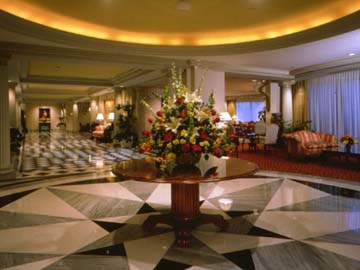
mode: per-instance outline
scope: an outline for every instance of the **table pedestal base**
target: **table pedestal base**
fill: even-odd
[[[172,194],[171,201],[171,214],[156,215],[152,215],[147,218],[143,224],[143,229],[150,231],[159,223],[166,224],[171,226],[175,229],[176,242],[179,247],[188,247],[190,244],[192,236],[191,231],[198,226],[205,224],[212,223],[221,229],[226,229],[229,224],[221,215],[201,214],[199,208],[200,205],[199,200],[199,184],[172,184],[171,187]]]

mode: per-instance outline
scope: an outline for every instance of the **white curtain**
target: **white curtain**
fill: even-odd
[[[336,134],[339,138],[347,133],[359,139],[360,137],[360,70],[353,70],[344,72],[333,74],[318,78],[308,80],[308,98],[309,114],[311,122],[311,128],[316,131]]]

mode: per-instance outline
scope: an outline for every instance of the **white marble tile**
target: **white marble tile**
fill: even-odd
[[[75,218],[82,219],[88,219],[84,215],[77,210],[72,207],[68,204],[46,189],[40,189],[28,195],[5,206],[1,210],[12,212],[28,213],[44,215]]]
[[[96,195],[109,197],[120,198],[129,200],[142,201],[142,200],[131,192],[121,185],[117,183],[104,183],[100,184],[95,184],[73,185],[61,186],[53,187],[53,189],[55,189],[66,190],[71,191]]]
[[[255,222],[255,226],[283,235],[296,239],[302,239],[324,235],[339,232],[360,228],[360,223],[354,222],[354,218],[358,213],[346,212],[307,212],[295,211],[297,212],[289,211],[264,211]]]
[[[224,194],[233,193],[237,191],[244,190],[250,188],[268,183],[281,180],[279,179],[281,178],[242,178],[244,179],[239,179],[228,181],[219,182],[218,184],[211,193],[208,197],[208,199],[224,195]]]
[[[253,236],[224,233],[212,232],[196,231],[192,234],[200,240],[205,243],[211,248],[220,254],[249,249],[271,245],[274,245],[292,241],[294,241],[290,239],[286,239],[267,237]]]
[[[78,222],[73,222],[54,224],[12,229],[2,230],[0,232],[0,237],[1,241],[0,248],[0,252],[19,252],[30,253],[53,254],[68,254],[75,251],[88,244],[108,234],[108,232],[91,221],[80,221]]]
[[[66,256],[59,256],[57,257],[51,258],[35,262],[27,263],[28,264],[19,265],[8,268],[2,269],[5,270],[39,270],[44,268],[60,260]]]
[[[303,242],[323,249],[328,250],[335,253],[360,261],[360,246],[358,245],[345,244],[335,243],[324,242],[312,241],[301,241]]]
[[[280,207],[297,203],[315,199],[327,196],[329,196],[329,194],[313,188],[304,185],[290,180],[284,180],[284,181],[265,208],[265,210],[275,209]]]
[[[158,186],[147,199],[146,202],[150,204],[152,203],[164,205],[171,205],[171,185],[169,184],[159,184]]]
[[[126,251],[127,256],[130,270],[153,269],[167,251],[174,241],[174,232],[162,234],[161,235],[153,236],[137,240],[125,242],[124,244]]]
[[[208,201],[206,201],[201,205],[200,209],[201,213],[208,214],[212,214],[221,215],[225,218],[223,219],[228,219],[232,218],[219,208],[214,205]]]

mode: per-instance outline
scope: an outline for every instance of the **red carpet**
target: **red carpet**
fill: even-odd
[[[270,151],[264,152],[263,149],[259,149],[255,152],[244,148],[244,152],[239,151],[239,158],[245,159],[253,162],[257,164],[261,170],[265,170],[286,172],[304,174],[348,180],[356,181],[360,182],[360,164],[356,159],[347,161],[336,158],[330,158],[324,161],[319,158],[303,159],[288,159],[287,154],[285,149],[273,148]]]

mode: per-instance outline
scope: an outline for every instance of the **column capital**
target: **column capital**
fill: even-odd
[[[286,81],[282,81],[281,84],[281,85],[285,87],[289,87],[289,88],[293,85],[295,84],[295,80],[290,80]]]

